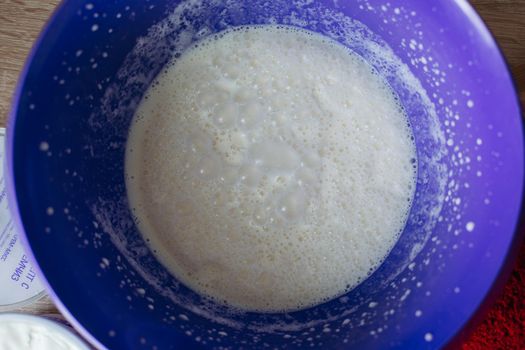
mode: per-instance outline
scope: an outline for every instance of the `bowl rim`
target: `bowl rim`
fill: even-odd
[[[60,299],[52,287],[36,260],[22,222],[15,192],[15,184],[13,168],[13,149],[14,135],[12,131],[15,128],[21,94],[33,60],[44,39],[47,35],[53,25],[58,19],[63,9],[70,0],[60,0],[60,1],[42,27],[40,32],[34,42],[26,58],[22,69],[20,73],[12,96],[11,107],[6,128],[6,156],[4,161],[6,166],[6,180],[7,188],[12,190],[7,191],[8,200],[11,208],[14,225],[20,234],[20,239],[31,262],[39,275],[40,279],[46,290],[48,295],[58,310],[79,334],[85,340],[98,349],[107,349],[107,347],[94,337],[74,316]]]
[[[503,294],[503,289],[509,279],[519,255],[521,246],[525,244],[525,176],[522,180],[522,191],[520,195],[520,206],[517,220],[514,225],[514,230],[509,247],[495,279],[476,309],[472,313],[465,323],[444,343],[444,348],[449,349],[455,349],[460,347],[462,343],[469,339],[476,329],[483,321],[494,304]],[[519,91],[516,79],[512,72],[511,67],[506,57],[500,44],[497,40],[493,32],[485,22],[474,6],[468,0],[452,0],[462,7],[467,17],[475,26],[478,32],[484,32],[489,37],[503,62],[505,68],[513,87],[513,95],[520,119],[522,148],[525,149],[525,123],[524,116],[525,106],[523,105],[519,96]],[[522,158],[525,160],[525,151]]]

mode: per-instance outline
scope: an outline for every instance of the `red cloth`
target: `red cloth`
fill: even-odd
[[[462,350],[525,350],[525,242],[521,247],[519,256],[513,271],[509,280],[505,285],[503,293],[493,306],[480,326],[478,326],[468,341],[462,345]]]

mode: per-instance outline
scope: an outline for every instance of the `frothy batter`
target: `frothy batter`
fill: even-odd
[[[159,260],[183,283],[200,293],[237,308],[263,312],[298,310],[327,301],[355,287],[378,267],[392,248],[405,224],[415,185],[415,148],[406,116],[389,87],[366,62],[343,46],[322,36],[298,29],[280,26],[253,26],[231,30],[202,41],[171,62],[150,87],[137,110],[127,144],[126,177],[129,200],[140,231]]]

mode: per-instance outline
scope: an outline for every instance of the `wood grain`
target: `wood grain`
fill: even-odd
[[[49,297],[47,295],[42,298],[29,306],[21,307],[15,310],[15,312],[29,313],[39,315],[51,315],[55,317],[62,318],[63,320],[63,317],[57,309]]]
[[[6,122],[12,95],[18,76],[28,53],[41,28],[59,1],[55,0],[0,0],[0,126],[4,126]],[[523,105],[525,106],[525,0],[471,0],[473,4],[486,22],[500,44],[510,65],[518,87]],[[45,297],[31,306],[22,308],[16,311],[39,314],[60,314],[49,298]]]
[[[496,38],[504,53],[513,73],[519,92],[522,106],[525,106],[525,0],[473,0],[472,3]]]
[[[44,23],[59,2],[58,0],[0,0],[0,125],[4,126],[6,122],[12,95],[17,79],[26,57],[32,45],[40,31]]]

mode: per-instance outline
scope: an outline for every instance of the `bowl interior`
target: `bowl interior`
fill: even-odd
[[[144,2],[80,1],[65,1],[53,16],[29,60],[17,92],[8,137],[11,196],[20,217],[16,219],[60,307],[89,339],[100,346],[115,348],[253,347],[378,348],[439,348],[448,342],[480,305],[505,263],[519,215],[523,180],[523,142],[519,109],[511,78],[495,42],[466,1],[442,1],[431,7],[419,1],[233,1],[201,0],[189,2],[167,1]],[[299,26],[327,35],[355,50],[379,70],[397,93],[410,118],[418,151],[418,182],[413,206],[404,233],[385,262],[369,279],[343,297],[307,310],[286,314],[237,313],[207,300],[180,284],[154,258],[144,244],[129,212],[124,181],[124,152],[129,125],[135,109],[147,87],[169,59],[206,35],[237,25],[275,23]]]

